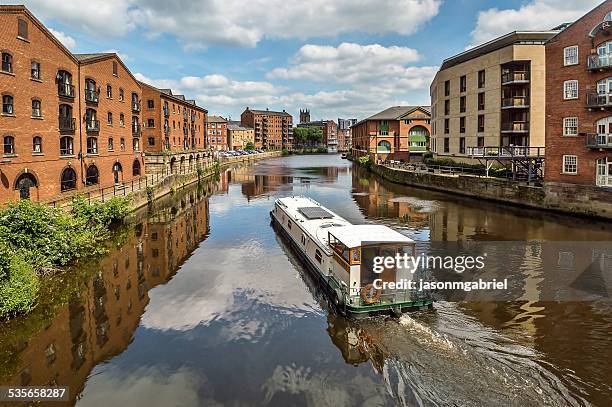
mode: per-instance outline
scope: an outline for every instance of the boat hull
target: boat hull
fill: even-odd
[[[272,212],[270,212],[271,222],[274,229],[290,247],[292,252],[301,260],[304,266],[314,279],[319,287],[322,289],[330,304],[336,311],[346,316],[356,318],[362,318],[379,315],[398,315],[402,313],[418,311],[425,309],[429,309],[433,307],[433,300],[425,300],[413,301],[391,304],[373,304],[365,306],[357,306],[347,303],[339,298],[336,289],[331,284],[330,279],[321,272],[308,256],[306,256],[297,243],[284,228]]]

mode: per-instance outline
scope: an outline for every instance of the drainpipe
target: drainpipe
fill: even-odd
[[[81,172],[80,170],[81,184],[84,185],[85,181],[83,175],[84,166],[82,150],[83,143],[82,142],[82,125],[83,121],[81,105],[81,99],[80,86],[81,82],[80,67],[80,63],[77,63],[78,90],[77,93],[78,97],[77,99],[78,103],[79,123],[79,150],[78,157],[80,164]]]

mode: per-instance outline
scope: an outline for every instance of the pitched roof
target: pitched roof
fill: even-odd
[[[150,88],[159,92],[165,96],[177,101],[184,102],[189,104],[202,111],[207,112],[207,109],[197,105],[195,100],[186,100],[184,95],[173,94],[171,89],[167,88],[160,89],[150,84],[140,81],[137,82],[142,86],[146,86]]]
[[[86,53],[82,54],[73,54],[78,61],[81,62],[88,62],[99,59],[115,55],[114,53]]]
[[[254,114],[271,115],[291,116],[290,114],[285,111],[279,112],[280,111],[265,110],[261,110],[251,109],[247,107],[245,111],[248,110],[254,113]]]
[[[209,116],[207,121],[211,123],[227,123],[227,120],[220,116],[210,115],[212,116]]]
[[[227,126],[228,130],[246,131],[250,130],[254,130],[253,128],[246,126],[242,126],[240,121],[229,121]]]
[[[414,111],[419,109],[424,111],[428,114],[431,114],[431,106],[393,106],[360,121],[351,127],[358,125],[366,121],[371,120],[397,120],[406,115]]]

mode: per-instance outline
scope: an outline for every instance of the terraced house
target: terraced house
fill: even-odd
[[[590,188],[595,192],[608,191],[600,197],[606,196],[608,201],[612,184],[612,1],[608,0],[598,6],[551,39],[546,45],[546,163],[545,180],[549,185],[554,183],[572,190],[571,185],[579,184],[583,190]]]
[[[429,142],[431,131],[431,114],[429,106],[394,106],[360,121],[351,127],[352,149],[354,157],[369,156],[377,162],[387,160],[421,160],[423,155],[429,148]]]
[[[140,86],[118,56],[112,53],[80,55],[74,55],[61,44],[38,19],[22,6],[0,6],[0,42],[2,62],[0,72],[0,91],[2,98],[2,112],[0,116],[0,136],[4,142],[0,164],[0,203],[25,198],[36,200],[47,200],[74,192],[125,182],[141,175],[143,171],[139,134],[139,116]]]

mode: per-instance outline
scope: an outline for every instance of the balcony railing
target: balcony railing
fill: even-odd
[[[602,93],[602,94],[595,92],[587,92],[587,107],[592,108],[599,108],[612,107],[612,93],[606,93],[608,94]]]
[[[467,147],[467,154],[473,157],[501,157],[505,158],[518,157],[544,157],[545,151],[545,147],[514,146],[501,147],[495,146],[490,147]]]
[[[71,117],[59,116],[59,130],[63,132],[74,132],[76,127],[76,121],[74,117]]]
[[[589,148],[595,148],[600,149],[598,148],[612,149],[612,134],[600,134],[590,133],[586,135],[586,146]]]
[[[164,132],[165,136],[169,136],[170,132],[170,130],[169,126],[165,126],[164,128]]]
[[[529,130],[529,122],[519,121],[513,121],[511,122],[503,122],[501,127],[501,131],[504,132],[528,132]]]
[[[86,131],[89,132],[99,132],[100,125],[99,124],[99,120],[95,120],[91,119],[86,121]]]
[[[58,95],[62,97],[66,97],[73,98],[75,97],[75,89],[74,85],[69,84],[65,83],[58,83]]]
[[[94,103],[98,103],[99,101],[99,92],[95,90],[91,89],[86,89],[85,92],[85,100],[88,102]]]
[[[140,103],[136,101],[132,101],[132,111],[135,112],[140,112],[141,108],[140,105]]]
[[[132,126],[132,135],[136,137],[140,136],[141,132],[141,127],[139,123],[133,123]]]
[[[169,112],[169,108],[165,107],[163,109],[164,113],[164,117],[168,118],[170,114]]]
[[[530,80],[530,71],[515,71],[502,74],[502,85],[510,84],[515,83],[528,83]]]
[[[516,97],[512,97],[504,98],[502,100],[502,108],[528,108],[529,106],[529,98],[526,96],[514,96]]]
[[[605,54],[605,55],[592,54],[587,57],[587,70],[598,70],[612,68],[612,55]]]

